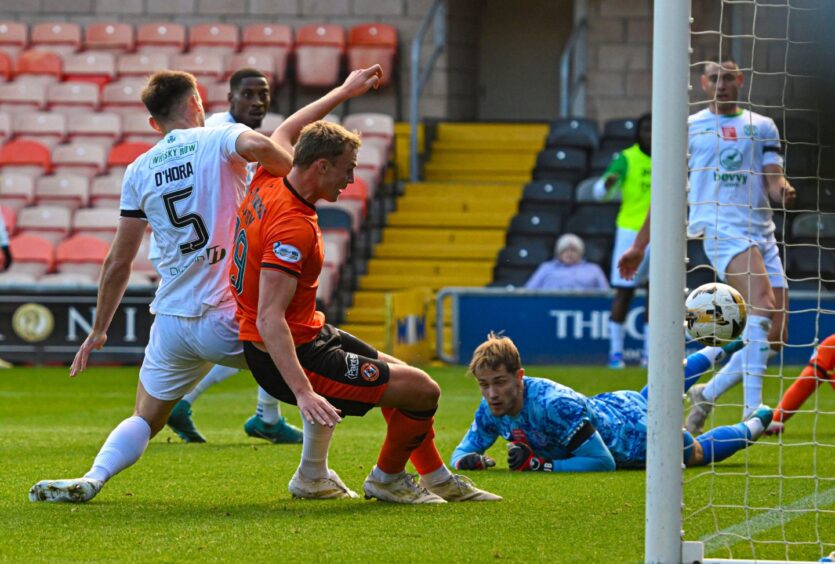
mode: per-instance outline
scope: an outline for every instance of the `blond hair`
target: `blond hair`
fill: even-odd
[[[474,375],[480,370],[487,368],[493,370],[498,370],[503,367],[512,374],[517,373],[521,367],[521,362],[520,355],[516,346],[510,338],[491,331],[487,336],[487,340],[479,345],[474,352],[473,356],[468,368],[469,373]]]
[[[141,92],[141,100],[155,120],[159,122],[166,122],[172,119],[172,112],[178,109],[181,103],[189,96],[197,94],[197,83],[195,78],[192,74],[181,71],[164,70],[157,72],[150,76],[148,82]]]
[[[293,166],[305,169],[319,159],[324,158],[333,163],[343,153],[346,145],[359,149],[361,142],[359,135],[351,132],[340,125],[324,121],[317,121],[306,126],[302,129],[298,140],[294,148],[294,159]]]

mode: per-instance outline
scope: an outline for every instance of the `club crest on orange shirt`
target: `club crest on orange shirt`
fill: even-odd
[[[375,382],[379,377],[379,370],[374,364],[368,363],[364,363],[361,367],[360,373],[363,379],[369,382]]]

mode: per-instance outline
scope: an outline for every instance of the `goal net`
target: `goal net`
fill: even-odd
[[[715,192],[734,190],[750,195],[747,207],[737,199],[719,195],[711,207],[715,228],[703,230],[702,240],[688,240],[687,286],[691,289],[703,283],[720,280],[715,267],[734,255],[732,242],[738,233],[724,226],[740,225],[740,217],[747,214],[749,224],[738,235],[758,240],[763,232],[758,223],[766,206],[753,193],[767,178],[756,152],[768,149],[767,126],[760,126],[752,112],[771,119],[775,123],[787,180],[797,191],[793,208],[784,210],[781,202],[772,202],[776,251],[771,258],[767,235],[760,244],[771,282],[784,276],[789,290],[785,304],[778,288],[772,319],[777,328],[787,327],[787,337],[780,337],[780,349],[769,358],[762,382],[762,402],[774,407],[800,378],[812,379],[811,392],[785,423],[782,434],[763,436],[756,444],[724,461],[683,470],[681,521],[685,556],[691,548],[704,555],[704,562],[719,559],[751,561],[815,561],[835,551],[835,377],[823,363],[812,375],[800,376],[818,345],[835,332],[835,170],[835,158],[822,123],[823,105],[835,103],[821,93],[817,72],[828,34],[835,34],[830,0],[694,0],[691,5],[689,114],[712,109],[726,92],[705,90],[703,77],[708,61],[736,61],[744,78],[735,100],[742,114],[716,117],[712,154],[693,155],[693,137],[688,171],[692,195],[696,176],[710,174]],[[744,392],[755,366],[741,360],[732,365],[709,391],[714,405],[704,424],[704,430],[740,422],[755,391]],[[762,284],[756,265],[750,263],[740,272],[749,302]],[[826,34],[818,35],[821,21],[828,21]],[[772,271],[778,257],[784,272]],[[748,341],[750,346],[766,347],[769,343]],[[699,382],[705,384],[715,373],[707,373]],[[699,347],[694,343],[687,343],[688,352]],[[699,144],[700,154],[705,152],[706,143]]]

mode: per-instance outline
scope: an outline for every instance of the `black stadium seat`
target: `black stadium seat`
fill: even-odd
[[[604,271],[608,275],[611,265],[611,256],[614,241],[612,237],[605,236],[603,237],[587,237],[583,238],[585,246],[585,259],[589,262],[598,264]]]
[[[814,246],[792,246],[786,250],[788,264],[787,269],[790,278],[819,278],[825,281],[830,281],[835,280],[835,257],[831,251]]]
[[[637,120],[632,118],[626,118],[624,119],[614,119],[606,121],[604,125],[604,130],[603,137],[607,139],[617,139],[626,140],[634,142],[637,134],[636,128],[637,124]]]
[[[593,176],[597,176],[602,175],[609,166],[617,157],[620,153],[620,150],[608,148],[602,148],[595,151],[592,155],[590,166],[590,174]]]
[[[546,146],[550,148],[559,146],[564,147],[573,147],[583,149],[590,152],[596,149],[599,145],[600,139],[596,121],[591,119],[579,118],[566,118],[552,122],[548,136]]]
[[[512,219],[508,232],[508,236],[513,235],[527,235],[541,237],[545,236],[552,237],[556,237],[561,231],[562,221],[560,216],[552,213],[525,212],[516,214]]]
[[[573,200],[573,193],[574,189],[571,183],[560,181],[539,180],[530,182],[524,187],[519,206],[519,212],[534,211],[550,211],[560,214],[569,210]]]
[[[584,205],[578,205],[575,210],[568,219],[566,223],[565,231],[577,234],[582,237],[589,236],[612,236],[615,232],[615,220],[619,210],[620,204],[586,204]]]
[[[487,286],[492,287],[505,287],[509,286],[516,287],[523,287],[533,273],[534,269],[497,268],[494,273],[494,278],[492,283]]]
[[[587,174],[587,159],[586,152],[580,149],[558,147],[541,151],[538,155],[534,175],[534,180],[562,180],[575,184]]]
[[[496,268],[502,267],[521,268],[535,268],[544,262],[553,258],[553,250],[538,242],[531,244],[520,244],[504,247],[499,253],[497,259]]]

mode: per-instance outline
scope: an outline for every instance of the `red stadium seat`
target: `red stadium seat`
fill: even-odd
[[[262,125],[257,131],[265,135],[270,136],[283,122],[285,118],[282,114],[272,113],[268,112],[262,121]]]
[[[265,52],[273,56],[275,63],[275,82],[279,85],[284,84],[289,55],[293,48],[293,32],[289,26],[280,24],[250,24],[243,29],[242,51],[247,52]]]
[[[11,115],[7,113],[0,112],[0,146],[10,140],[13,134],[13,131]]]
[[[133,51],[134,47],[134,30],[132,26],[128,24],[119,22],[99,22],[86,25],[85,32],[84,45],[86,49],[111,52],[112,53],[121,53]]]
[[[186,34],[184,25],[168,22],[158,22],[139,25],[137,29],[136,40],[136,48],[139,53],[159,53],[174,54],[181,53],[185,50],[186,42]]]
[[[146,109],[145,111],[122,112],[122,127],[124,138],[124,142],[138,142],[151,144],[155,144],[161,138],[161,134],[152,128],[149,123],[149,115]]]
[[[39,142],[23,140],[15,140],[4,145],[0,150],[0,168],[4,174],[11,172],[20,172],[30,174],[40,174],[53,170],[50,149]]]
[[[21,51],[25,49],[28,43],[28,32],[26,24],[20,22],[4,20],[6,21],[0,21],[0,51],[7,53],[11,59],[15,58]]]
[[[227,71],[225,79],[228,80],[235,71],[242,68],[253,68],[262,72],[267,76],[268,82],[273,83],[276,73],[275,69],[276,65],[275,59],[272,54],[261,52],[245,52],[237,54],[231,55],[227,58],[226,65]]]
[[[14,127],[16,139],[36,141],[51,148],[64,141],[67,133],[67,121],[65,116],[59,113],[41,112],[25,112],[14,115]]]
[[[26,273],[36,277],[42,276],[52,270],[55,262],[55,253],[54,244],[50,239],[30,234],[20,234],[10,239],[10,247],[14,261],[10,269],[18,273]]]
[[[96,208],[83,208],[76,211],[73,217],[72,225],[74,234],[88,236],[96,237],[109,243],[114,239],[121,211],[117,208],[94,207]]]
[[[202,102],[207,109],[207,114],[226,112],[229,108],[228,93],[229,95],[229,83],[224,81],[209,84],[206,88],[206,95]]]
[[[91,178],[105,171],[106,163],[106,150],[99,145],[90,143],[74,142],[69,144],[57,146],[53,151],[52,156],[53,167],[56,173],[63,172],[83,175]]]
[[[58,206],[33,206],[19,210],[17,224],[18,232],[22,234],[33,234],[50,240],[54,244],[66,237],[69,233],[71,221],[71,212],[66,208]]]
[[[108,151],[122,137],[122,123],[119,114],[106,112],[84,113],[79,112],[68,116],[67,131],[69,140],[101,145]]]
[[[338,282],[338,273],[333,265],[325,263],[320,273],[316,295],[316,299],[325,305],[329,305],[331,301]]]
[[[6,227],[7,234],[10,236],[14,234],[16,227],[16,209],[11,207],[0,205],[0,218],[2,216],[3,222]]]
[[[358,177],[355,177],[354,182],[348,185],[342,192],[339,199],[346,200],[356,200],[362,204],[362,215],[365,216],[367,208],[368,196],[368,188],[364,180]]]
[[[34,198],[35,178],[31,175],[8,172],[4,171],[0,179],[0,205],[11,209],[18,210],[34,203]]]
[[[17,59],[15,70],[18,80],[37,81],[44,83],[50,83],[60,81],[63,73],[63,63],[62,58],[57,54],[52,52],[33,49],[22,52]]]
[[[12,79],[14,69],[14,65],[11,57],[6,53],[0,50],[0,82],[6,82]]]
[[[109,244],[100,238],[82,235],[75,235],[59,243],[55,251],[57,269],[59,273],[79,274],[96,279],[109,250]]]
[[[63,55],[68,55],[76,52],[80,49],[82,41],[82,34],[80,25],[72,22],[45,22],[34,25],[31,30],[31,47],[46,50]]]
[[[315,24],[302,27],[297,30],[296,41],[296,81],[300,86],[321,88],[335,85],[339,80],[340,65],[345,45],[345,33],[341,26],[330,24]]]
[[[46,104],[46,87],[42,84],[16,81],[14,82],[0,84],[0,111],[9,113],[13,113],[21,111],[35,111],[45,108]]]
[[[72,211],[88,205],[90,196],[89,180],[87,177],[71,174],[58,174],[40,177],[36,182],[35,195],[36,205],[60,206]]]
[[[371,137],[375,137],[385,139],[389,144],[393,141],[395,133],[394,128],[394,121],[392,117],[386,114],[378,113],[357,113],[346,116],[343,121],[343,126],[350,131],[359,131],[362,135],[364,141]]]
[[[91,203],[94,207],[119,208],[120,203],[123,174],[119,173],[95,177],[92,181],[90,195]]]
[[[397,30],[389,25],[377,23],[369,23],[356,26],[349,31],[347,53],[349,71],[369,67],[375,64],[380,64],[383,71],[383,76],[380,82],[380,86],[384,86],[390,83],[393,77],[395,60],[397,52],[398,42]]]
[[[222,23],[212,23],[208,24],[200,24],[191,26],[189,30],[189,48],[190,52],[210,52],[220,54],[226,54],[238,52],[240,44],[238,27],[234,25]]]
[[[126,167],[141,155],[151,149],[153,145],[146,143],[130,143],[126,142],[115,146],[110,152],[108,159],[108,167]]]
[[[169,67],[169,56],[164,53],[138,53],[134,54],[124,54],[119,56],[117,62],[117,73],[120,78],[125,77],[137,77],[144,78],[159,70],[165,69]]]
[[[64,65],[65,80],[73,80],[91,82],[101,87],[115,79],[116,73],[115,55],[105,52],[88,51],[86,52],[65,56]]]
[[[127,113],[135,113],[140,112],[148,116],[147,110],[141,101],[140,96],[141,91],[144,86],[144,81],[135,78],[131,79],[123,79],[106,85],[102,90],[102,111],[113,112],[123,115]]]
[[[47,106],[50,111],[62,113],[89,112],[95,111],[98,107],[100,102],[100,90],[95,84],[84,82],[62,82],[48,85],[46,91],[46,100]]]
[[[191,73],[200,79],[207,79],[207,81],[219,81],[223,79],[225,75],[225,65],[222,56],[214,53],[187,53],[189,54],[176,55],[172,56],[170,62],[171,68]]]

